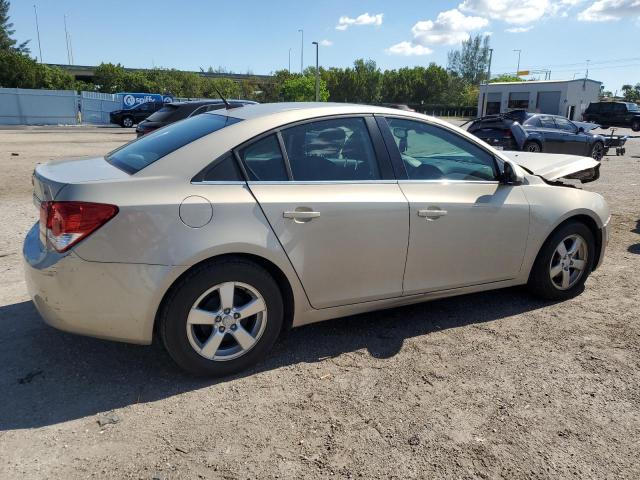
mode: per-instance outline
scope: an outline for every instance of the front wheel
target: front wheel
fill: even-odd
[[[596,142],[592,147],[590,156],[594,159],[598,161],[601,161],[604,155],[604,145],[600,142]]]
[[[133,118],[132,118],[128,116],[122,119],[122,127],[129,128],[131,128],[134,124]]]
[[[585,282],[592,270],[595,256],[595,242],[592,232],[585,224],[576,221],[568,223],[555,231],[546,241],[539,252],[529,277],[528,286],[533,293],[542,298],[550,300],[562,300],[574,297],[582,292]]]
[[[283,319],[283,303],[279,287],[269,273],[257,265],[242,259],[229,259],[205,264],[186,276],[173,290],[166,302],[160,317],[160,333],[166,349],[175,362],[185,370],[195,375],[212,376],[226,376],[243,370],[264,358],[275,342],[281,330]]]
[[[534,141],[529,141],[525,143],[523,147],[523,151],[528,152],[541,152],[541,148],[540,144]]]
[[[631,129],[635,132],[640,131],[640,120],[634,120],[631,125]]]

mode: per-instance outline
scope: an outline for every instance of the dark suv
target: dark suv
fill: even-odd
[[[162,108],[138,124],[136,131],[138,137],[142,136],[150,132],[167,125],[183,119],[210,111],[222,109],[226,106],[222,100],[218,99],[208,100],[167,103]],[[258,103],[250,100],[239,100],[231,99],[227,101],[233,109],[245,105]]]
[[[637,104],[629,102],[596,102],[590,104],[583,115],[583,120],[600,124],[604,129],[614,126],[630,127],[634,131],[640,131],[640,109]]]
[[[110,123],[117,124],[129,128],[145,119],[153,113],[159,110],[164,106],[163,102],[144,102],[130,109],[117,110],[110,112]]]

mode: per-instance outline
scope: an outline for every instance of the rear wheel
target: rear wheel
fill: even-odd
[[[170,355],[182,368],[195,375],[222,376],[236,373],[256,363],[266,355],[278,337],[283,321],[283,303],[279,288],[269,273],[253,263],[240,259],[229,259],[210,263],[197,269],[182,280],[174,289],[163,309],[160,320],[160,333],[166,348]]]
[[[523,151],[530,152],[540,152],[542,151],[541,146],[540,144],[534,141],[526,141],[523,147]]]
[[[592,147],[590,156],[594,159],[598,161],[601,161],[604,155],[604,147],[603,143],[599,142],[596,142]]]
[[[640,120],[634,120],[631,125],[631,129],[636,132],[639,131],[640,131]]]
[[[132,117],[128,116],[127,116],[122,119],[122,127],[129,128],[130,128],[133,126],[134,122]]]
[[[549,237],[542,247],[532,269],[528,284],[531,291],[538,296],[551,300],[562,300],[574,297],[582,292],[586,280],[591,272],[595,255],[595,242],[592,232],[585,224],[576,221],[568,223],[557,230]]]

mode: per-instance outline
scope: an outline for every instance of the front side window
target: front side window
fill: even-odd
[[[629,111],[631,111],[635,112],[639,111],[639,108],[637,104],[633,103],[628,103],[627,106]]]
[[[449,180],[494,181],[498,177],[493,156],[488,152],[459,135],[442,128],[416,121],[402,119],[388,118],[387,121],[399,150],[409,179],[424,180]]]
[[[380,180],[381,176],[374,149],[364,118],[341,118],[307,123],[289,128],[282,131],[282,136],[292,171],[293,180],[304,181],[349,181]]]
[[[284,181],[288,180],[283,156],[276,135],[272,134],[257,141],[242,149],[239,153],[245,167],[249,180],[256,181]]]
[[[129,173],[134,174],[152,163],[174,151],[198,139],[223,128],[241,121],[240,119],[221,115],[208,114],[194,117],[170,125],[139,138],[111,152],[105,157],[108,162]]]
[[[577,128],[573,123],[566,119],[561,117],[556,117],[555,120],[556,124],[558,128],[564,131],[573,133],[577,131]]]

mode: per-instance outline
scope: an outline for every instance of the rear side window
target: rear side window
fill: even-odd
[[[542,127],[543,128],[555,129],[557,128],[555,123],[553,117],[549,116],[541,116],[540,119]]]
[[[282,135],[291,167],[293,179],[300,181],[338,181],[379,180],[381,176],[374,149],[367,127],[363,118],[343,118],[307,123],[283,130]]]
[[[227,182],[230,181],[242,181],[244,180],[232,153],[229,153],[216,161],[209,167],[205,171],[200,180],[207,181]]]
[[[637,104],[633,103],[628,103],[627,106],[629,111],[631,111],[636,112],[640,110]]]
[[[245,166],[249,180],[256,181],[287,181],[288,178],[283,156],[277,139],[275,135],[270,135],[251,144],[240,151],[240,156]]]
[[[590,103],[586,111],[588,113],[599,113],[600,109],[600,103]]]
[[[159,159],[180,148],[198,139],[242,120],[220,115],[208,114],[194,117],[173,124],[137,139],[111,152],[105,157],[108,162],[121,169],[131,174],[136,173]]]
[[[530,117],[524,124],[524,125],[534,127],[541,127],[541,123],[539,117]]]

